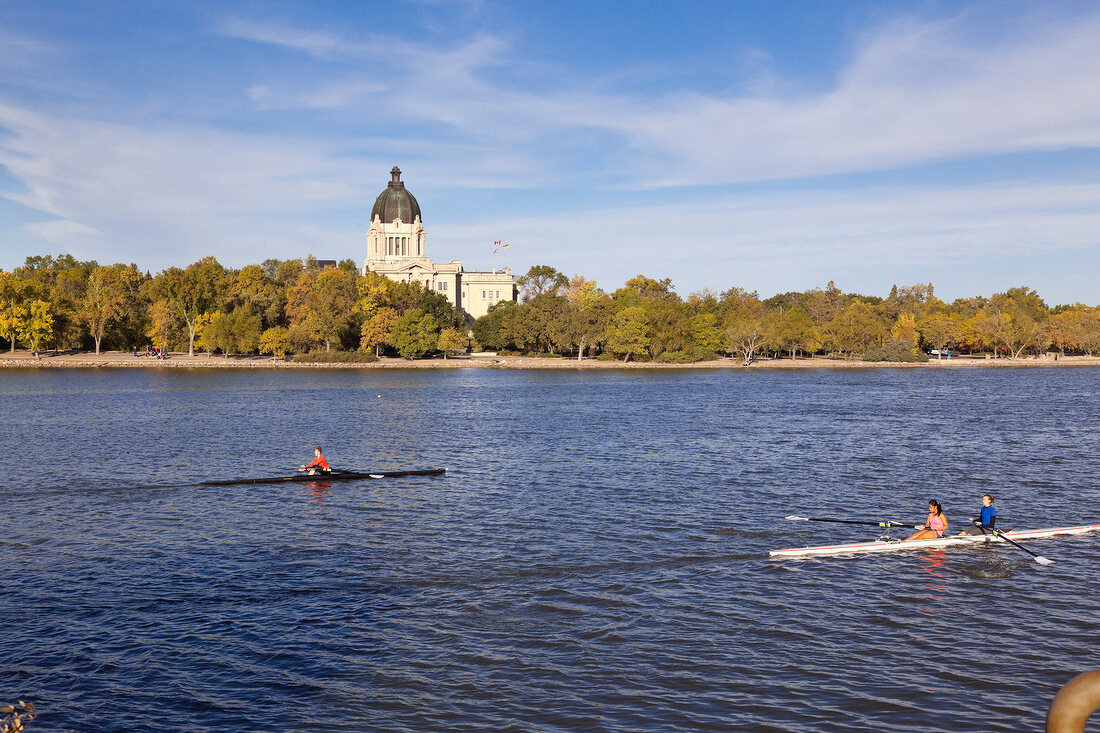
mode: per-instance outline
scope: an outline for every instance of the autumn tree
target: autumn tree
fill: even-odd
[[[12,273],[0,271],[0,336],[9,340],[10,344],[10,351],[14,353],[17,336],[27,315],[25,304],[26,296],[26,284]]]
[[[565,292],[568,305],[566,330],[572,343],[578,346],[577,358],[579,362],[583,357],[586,345],[599,338],[601,332],[607,329],[601,315],[606,312],[597,307],[601,301],[606,299],[606,295],[599,289],[595,281],[586,279],[578,274],[571,279]]]
[[[155,348],[167,351],[176,314],[176,309],[166,300],[160,298],[149,305],[149,325],[145,334]]]
[[[207,346],[220,350],[223,354],[238,353],[252,353],[258,350],[262,333],[262,317],[250,304],[237,308],[229,313],[215,312],[203,332],[203,341]]]
[[[101,342],[108,324],[121,314],[125,295],[122,285],[115,278],[115,271],[108,267],[98,267],[90,273],[85,292],[80,304],[79,317],[86,325],[95,342],[96,355],[100,354]]]
[[[958,315],[944,313],[937,313],[926,318],[917,325],[922,339],[927,346],[936,350],[941,360],[947,347],[956,344],[964,338],[966,333],[966,324]]]
[[[890,331],[890,336],[893,342],[904,342],[914,346],[918,344],[919,340],[919,334],[916,327],[916,323],[915,314],[908,312],[902,312],[897,314],[896,320]]]
[[[323,343],[327,352],[331,352],[332,342],[339,341],[348,329],[357,293],[354,275],[337,268],[328,268],[318,271],[306,267],[288,293],[287,313],[291,320],[291,339],[308,343]]]
[[[735,314],[728,320],[725,335],[729,351],[741,353],[743,364],[750,364],[754,359],[756,354],[765,344],[767,340],[767,331],[763,317],[744,314]]]
[[[446,361],[448,352],[452,352],[465,351],[467,343],[466,337],[455,328],[449,327],[441,330],[439,334],[437,345],[437,349],[442,352]]]
[[[261,353],[266,354],[271,354],[274,358],[284,358],[289,348],[289,344],[287,338],[287,329],[280,326],[274,326],[264,331],[260,338],[259,347]]]
[[[39,358],[39,346],[52,335],[54,320],[50,310],[50,304],[42,300],[34,300],[27,306],[25,318],[21,320],[19,327],[19,338],[26,343],[35,356]]]
[[[198,318],[203,314],[217,309],[223,297],[226,273],[224,269],[214,257],[206,257],[182,270],[176,267],[169,268],[158,275],[154,282],[154,290],[161,300],[167,303],[182,319],[186,324],[188,332],[188,348],[189,356],[194,356],[194,345]]]
[[[391,334],[398,321],[398,312],[392,307],[381,307],[374,310],[372,315],[363,322],[361,329],[361,350],[366,352],[373,348],[376,356],[380,356],[381,347],[390,343]]]

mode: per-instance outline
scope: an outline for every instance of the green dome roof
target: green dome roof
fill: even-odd
[[[395,219],[399,218],[404,222],[412,222],[417,217],[421,216],[420,208],[414,196],[405,188],[405,184],[400,179],[401,170],[395,165],[391,171],[391,180],[375,201],[371,214],[371,220],[378,216],[383,223],[390,223]]]

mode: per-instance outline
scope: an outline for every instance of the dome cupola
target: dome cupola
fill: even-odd
[[[395,165],[391,170],[391,180],[375,201],[371,214],[371,220],[378,216],[383,223],[392,223],[395,219],[399,219],[403,222],[410,223],[421,216],[420,208],[414,196],[405,188],[405,184],[400,180],[401,170]]]

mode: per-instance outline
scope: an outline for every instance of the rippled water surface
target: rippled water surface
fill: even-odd
[[[1056,562],[1044,567],[1008,546],[771,561],[768,549],[875,538],[875,528],[784,521],[785,514],[922,521],[928,497],[940,499],[954,528],[977,510],[982,492],[993,491],[1003,524],[1023,528],[1100,522],[1100,369],[602,372],[459,370],[292,371],[82,370],[0,371],[0,485],[6,511],[0,542],[0,698],[33,700],[44,713],[31,730],[203,730],[568,731],[707,730],[786,731],[891,730],[1039,731],[1051,696],[1070,676],[1100,666],[1100,536],[1063,537],[1029,544]],[[372,470],[447,467],[446,476],[361,482],[203,487],[195,482],[220,477],[282,475],[308,459],[319,441],[333,466]]]

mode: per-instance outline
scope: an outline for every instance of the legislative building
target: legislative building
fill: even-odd
[[[504,300],[517,301],[518,288],[509,268],[488,272],[464,270],[461,261],[438,264],[427,258],[426,231],[423,225],[419,204],[400,178],[401,170],[395,166],[391,171],[391,180],[375,201],[371,214],[371,225],[367,235],[367,255],[362,272],[376,272],[393,280],[419,283],[445,296],[470,321],[486,314],[490,306]]]

